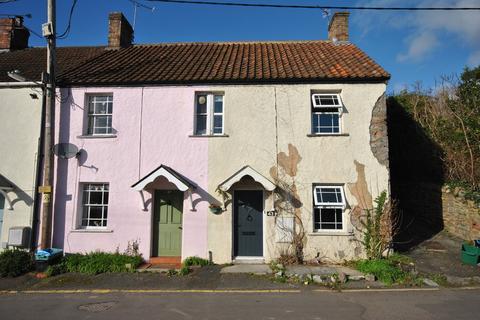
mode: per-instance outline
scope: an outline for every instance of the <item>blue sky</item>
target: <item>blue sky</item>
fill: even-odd
[[[466,12],[401,12],[351,11],[350,34],[351,41],[360,47],[392,74],[388,92],[399,90],[418,81],[428,88],[432,88],[442,76],[461,72],[465,66],[476,66],[480,64],[480,11]],[[322,12],[318,10],[219,7],[156,3],[137,0],[155,8],[153,12],[141,8],[137,11],[135,43],[183,42],[190,41],[294,40],[326,39],[328,19],[322,17]],[[71,32],[68,38],[57,43],[61,46],[86,45],[105,45],[107,41],[108,12],[122,11],[133,24],[133,4],[127,0],[79,0],[72,21]],[[282,0],[230,0],[230,2],[247,2],[322,5],[427,6],[480,6],[479,0],[382,0],[368,1]],[[46,0],[19,0],[15,2],[0,4],[0,14],[20,14],[31,13],[33,17],[25,20],[25,25],[41,34],[41,25],[46,19]],[[65,29],[72,0],[57,0],[58,33]],[[32,34],[30,38],[30,46],[44,46],[46,41]]]

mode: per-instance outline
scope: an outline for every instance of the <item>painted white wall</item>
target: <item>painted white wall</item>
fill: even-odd
[[[9,228],[17,226],[32,226],[34,193],[36,175],[38,146],[39,142],[41,115],[41,93],[30,88],[0,88],[0,173],[16,185],[21,191],[15,190],[8,193],[13,203],[13,210],[8,210],[5,202],[4,220],[0,238],[0,243],[7,242]],[[38,99],[32,99],[31,93],[38,95]]]

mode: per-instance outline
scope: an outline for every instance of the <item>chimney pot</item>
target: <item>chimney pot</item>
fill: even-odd
[[[333,42],[340,41],[349,41],[349,12],[336,12],[332,17],[329,24],[328,29],[328,39]]]
[[[23,24],[23,17],[17,16],[13,18],[6,18],[0,19],[0,51],[9,51],[20,50],[24,49],[28,47],[28,41],[30,34],[28,30]]]
[[[128,21],[121,12],[112,12],[109,16],[109,23],[108,46],[111,48],[124,48],[128,47],[132,44],[134,35],[132,27]]]

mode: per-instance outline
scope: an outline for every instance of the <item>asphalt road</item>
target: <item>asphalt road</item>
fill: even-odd
[[[260,293],[251,292],[245,293],[116,293],[101,294],[89,293],[61,294],[54,293],[4,294],[0,295],[0,319],[70,319],[136,319],[262,319],[389,319],[470,319],[480,319],[480,290],[457,290],[390,292],[320,292]]]

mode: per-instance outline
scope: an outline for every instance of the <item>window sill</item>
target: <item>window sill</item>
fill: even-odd
[[[194,138],[208,138],[225,137],[229,137],[229,135],[227,134],[219,134],[217,135],[190,135],[187,137]]]
[[[117,138],[117,135],[113,134],[111,135],[83,135],[77,136],[77,138],[82,139],[106,139]]]
[[[113,230],[109,229],[75,229],[70,231],[73,233],[113,233]]]
[[[333,134],[307,134],[307,137],[323,137],[328,136],[326,137],[337,136],[341,136],[345,137],[346,136],[351,136],[347,133],[336,134],[332,133]]]
[[[323,231],[320,231],[316,232],[312,232],[307,235],[312,236],[352,236],[355,235],[351,232],[344,231],[334,232]]]

